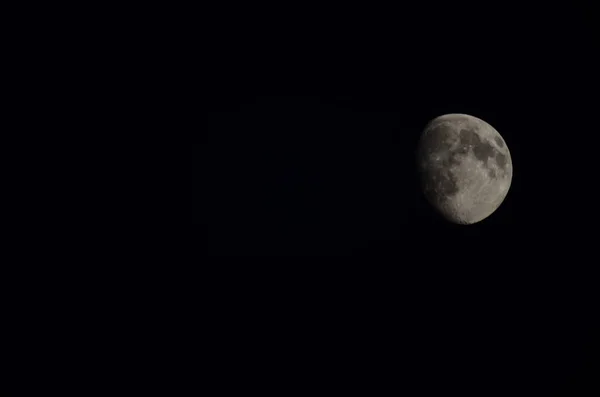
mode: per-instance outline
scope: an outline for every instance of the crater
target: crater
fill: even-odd
[[[434,200],[446,199],[453,196],[459,192],[459,190],[456,178],[447,168],[437,168],[437,167],[428,170],[424,176],[425,189],[430,198]]]
[[[425,134],[424,138],[422,144],[421,142],[422,147],[432,152],[437,152],[449,149],[449,145],[447,141],[452,137],[452,131],[449,127],[442,125],[438,125]]]
[[[499,152],[497,152],[495,157],[496,161],[496,162],[501,169],[504,170],[506,165],[506,156],[503,154]]]
[[[493,157],[496,151],[496,150],[490,143],[486,142],[482,142],[478,134],[471,130],[465,129],[460,130],[460,139],[461,145],[470,146],[472,147],[475,157],[482,162],[487,163],[487,159]]]

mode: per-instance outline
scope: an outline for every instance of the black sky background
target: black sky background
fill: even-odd
[[[498,5],[411,9],[377,8],[306,11],[279,9],[280,18],[254,20],[213,34],[221,51],[201,106],[203,135],[193,137],[193,231],[209,257],[244,257],[247,268],[228,271],[223,304],[233,309],[232,326],[223,328],[242,362],[265,354],[273,362],[288,362],[290,355],[311,367],[288,372],[264,366],[288,388],[323,382],[386,392],[396,391],[398,379],[409,379],[424,390],[444,390],[491,395],[598,395],[597,361],[597,209],[597,87],[593,63],[595,43],[587,5],[515,9]],[[487,121],[501,133],[511,151],[514,173],[511,189],[502,206],[490,217],[472,226],[447,224],[429,207],[419,191],[413,156],[420,133],[429,120],[445,113],[467,113]],[[273,347],[262,353],[250,347],[258,340]],[[275,381],[258,379],[254,387],[274,387]],[[226,370],[244,372],[244,367],[226,366]],[[264,263],[277,263],[277,270],[264,268]],[[300,257],[305,265],[293,264],[292,257]]]

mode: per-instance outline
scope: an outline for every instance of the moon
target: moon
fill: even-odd
[[[421,184],[425,198],[445,219],[451,222],[465,225],[477,223],[490,216],[503,202],[510,188],[513,172],[511,156],[506,143],[500,134],[488,123],[476,117],[465,114],[446,114],[431,120],[426,126],[420,138],[417,151],[417,160]]]

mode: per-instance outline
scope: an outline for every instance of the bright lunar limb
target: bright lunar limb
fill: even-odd
[[[489,216],[498,208],[505,198],[510,187],[513,173],[511,156],[505,141],[493,127],[481,119],[465,114],[447,114],[436,118],[429,122],[422,133],[417,151],[417,159],[422,189],[427,200],[446,220],[459,224],[473,224],[481,221]]]

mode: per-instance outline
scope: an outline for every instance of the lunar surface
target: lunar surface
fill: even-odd
[[[448,114],[436,118],[428,123],[421,136],[417,152],[417,159],[421,183],[427,201],[447,220],[459,224],[473,224],[481,221],[489,216],[501,205],[509,190],[512,178],[512,163],[509,149],[500,134],[490,125],[481,119],[465,114]]]

